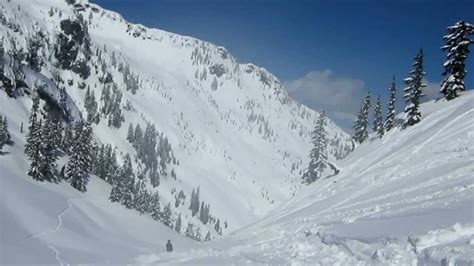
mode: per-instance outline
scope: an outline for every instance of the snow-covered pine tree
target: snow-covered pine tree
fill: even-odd
[[[180,213],[175,223],[174,230],[179,233],[180,233],[181,229],[182,223],[181,213]]]
[[[91,123],[98,123],[97,118],[100,116],[97,116],[98,110],[98,104],[95,98],[95,93],[90,91],[90,87],[88,87],[86,92],[84,104],[85,108],[87,111],[87,121]]]
[[[200,206],[199,217],[200,221],[204,223],[205,217],[205,208],[204,201],[202,201]]]
[[[470,44],[474,43],[474,40],[469,37],[474,34],[474,25],[471,24],[464,21],[459,21],[454,25],[447,28],[448,32],[449,33],[442,38],[446,41],[446,45],[442,46],[441,50],[448,52],[447,57],[448,60],[444,63],[444,71],[442,75],[446,77],[442,83],[440,93],[448,100],[458,97],[458,93],[465,90],[464,80],[467,72],[465,69],[465,62],[470,53],[469,46]]]
[[[190,206],[189,209],[191,210],[192,216],[194,216],[199,212],[200,208],[199,192],[200,188],[198,186],[197,190],[193,189],[191,196],[190,202]]]
[[[92,137],[92,130],[89,123],[84,121],[80,121],[76,124],[75,135],[75,139],[74,144],[72,150],[72,155],[66,167],[66,175],[70,182],[73,187],[82,192],[87,191],[87,185],[89,181],[89,173],[92,167],[91,155],[92,151],[91,139]]]
[[[137,182],[135,189],[134,201],[135,209],[141,213],[142,214],[151,214],[152,212],[151,207],[152,205],[151,200],[151,196],[148,192],[146,188],[145,181],[141,180]]]
[[[375,133],[376,131],[378,136],[381,139],[385,132],[383,124],[382,108],[380,94],[377,98],[377,100],[374,113],[374,125],[373,129]]]
[[[35,126],[31,128],[32,132],[29,132],[29,138],[30,142],[29,149],[29,157],[31,161],[30,167],[27,173],[30,176],[35,180],[40,182],[44,181],[44,177],[42,171],[41,172],[42,155],[40,152],[40,142],[41,134],[42,120],[38,121],[40,122],[35,122]]]
[[[195,233],[193,237],[194,240],[200,242],[202,241],[202,237],[201,230],[199,226],[197,226],[197,230],[196,228]]]
[[[395,125],[395,121],[396,109],[395,105],[396,101],[396,90],[397,90],[396,86],[395,77],[393,77],[392,84],[389,90],[390,92],[389,99],[387,107],[387,113],[384,128],[385,126],[385,131],[390,131]]]
[[[127,139],[130,143],[134,143],[134,133],[133,124],[131,123],[130,122],[127,135]]]
[[[0,117],[0,152],[2,151],[3,147],[6,143],[6,136],[3,124],[3,119],[1,114]]]
[[[141,128],[139,124],[137,122],[136,128],[135,126],[135,131],[133,135],[134,135],[134,143],[133,141],[134,146],[136,149],[141,148],[143,141],[143,133]],[[137,149],[137,153],[139,152]]]
[[[423,77],[426,73],[424,71],[424,67],[423,60],[424,58],[422,49],[415,57],[413,65],[414,69],[410,72],[410,76],[404,80],[407,86],[404,90],[404,97],[406,100],[407,105],[405,108],[406,117],[403,123],[402,128],[414,125],[421,121],[420,103],[420,99],[424,96],[422,90],[427,85],[423,83]]]
[[[127,153],[124,158],[124,161],[122,169],[121,174],[120,180],[122,181],[121,188],[122,192],[121,193],[122,196],[121,201],[127,208],[135,208],[134,202],[133,199],[133,195],[135,180],[135,175],[133,171],[132,163],[130,155]]]
[[[4,116],[3,123],[3,128],[4,132],[6,135],[6,141],[7,143],[11,141],[11,135],[8,128],[8,121],[6,116]]]
[[[2,119],[2,115],[0,115],[0,152],[1,152],[3,147],[10,139],[10,134],[8,130],[8,122],[6,116],[3,118]]]
[[[60,119],[54,121],[52,127],[52,136],[53,142],[55,143],[57,150],[58,148],[59,150],[62,139],[63,129],[63,125]]]
[[[109,200],[112,202],[120,202],[121,198],[123,197],[122,192],[123,191],[120,185],[122,184],[117,180],[112,186],[112,188],[109,196]]]
[[[40,170],[45,180],[56,183],[59,181],[58,174],[56,169],[57,151],[57,145],[54,138],[55,130],[55,124],[53,123],[51,115],[47,115],[44,125],[42,127],[41,131],[39,148],[42,159],[40,163]]]
[[[211,241],[211,235],[209,230],[206,235],[204,240],[205,242],[210,241]]]
[[[32,106],[29,121],[28,132],[26,136],[25,153],[31,160],[33,156],[33,155],[38,147],[40,139],[38,135],[40,130],[39,125],[37,119],[39,107],[39,99],[37,95],[35,94],[32,98],[33,103]]]
[[[149,190],[145,190],[144,199],[144,212],[147,214],[151,215],[153,213],[152,196],[148,191]]]
[[[160,199],[158,191],[155,191],[152,196],[151,199],[151,215],[153,219],[158,220],[160,219],[161,213]]]
[[[356,142],[361,143],[365,141],[368,137],[368,126],[369,128],[368,122],[369,124],[368,118],[369,112],[371,105],[370,93],[368,92],[365,98],[357,118],[353,127],[354,129],[354,134],[353,138]]]
[[[72,123],[67,123],[64,129],[64,133],[63,133],[60,145],[61,149],[65,152],[69,154],[71,151],[74,144],[74,136],[73,127]]]
[[[220,235],[222,235],[222,229],[220,225],[220,220],[219,218],[215,224],[214,228],[216,232]]]
[[[190,222],[189,221],[185,231],[185,236],[189,238],[193,238],[194,236],[194,225]]]
[[[45,36],[43,32],[37,29],[36,29],[34,34],[28,38],[27,43],[27,51],[25,60],[28,64],[31,69],[37,72],[40,72],[44,63],[44,55],[42,54],[45,41]]]
[[[313,147],[310,152],[309,156],[310,160],[309,164],[302,177],[302,181],[306,184],[310,184],[314,182],[321,177],[324,170],[328,167],[327,156],[327,143],[326,120],[325,113],[326,112],[322,111],[316,124],[315,128],[312,133],[312,141]]]
[[[162,216],[162,220],[163,224],[171,228],[172,224],[172,218],[171,203],[168,203],[163,210]]]

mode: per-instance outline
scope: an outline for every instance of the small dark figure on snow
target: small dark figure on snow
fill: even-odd
[[[169,239],[168,242],[166,244],[166,248],[167,252],[172,252],[173,251],[173,247],[171,242]]]

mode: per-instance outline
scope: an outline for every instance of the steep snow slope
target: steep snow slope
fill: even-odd
[[[45,33],[48,45],[44,52],[46,63],[41,74],[51,79],[57,75],[64,81],[66,92],[84,115],[85,90],[79,87],[89,87],[98,100],[105,86],[101,80],[101,71],[109,73],[123,97],[121,106],[125,121],[120,129],[107,126],[107,117],[94,127],[94,136],[99,142],[116,146],[120,157],[127,153],[134,155],[136,150],[126,140],[128,123],[139,124],[143,127],[149,122],[155,124],[159,132],[169,139],[174,154],[179,161],[179,165],[171,165],[165,175],[161,176],[161,185],[157,188],[161,193],[162,205],[175,200],[170,191],[183,189],[188,196],[184,205],[174,210],[175,219],[180,211],[185,217],[184,224],[191,218],[187,209],[192,189],[200,186],[201,200],[211,204],[211,214],[229,222],[230,229],[236,229],[261,217],[280,203],[285,201],[299,189],[299,176],[307,163],[310,135],[317,113],[291,99],[278,79],[266,70],[251,64],[240,64],[223,48],[190,37],[186,37],[129,23],[117,14],[85,1],[78,1],[76,6],[67,5],[65,0],[15,0],[1,3],[2,24],[0,30],[2,35],[7,36],[5,46],[9,49],[14,41],[16,46],[26,48],[26,38],[39,30]],[[74,19],[80,15],[85,19],[92,42],[91,75],[86,81],[71,71],[56,68],[53,50],[61,21],[68,18]],[[352,148],[351,137],[331,122],[328,124],[330,156],[332,160],[344,157]],[[118,66],[120,62],[129,65],[132,73],[139,77],[139,88],[136,94],[126,91],[122,73]],[[17,102],[17,108],[26,108],[26,102],[10,99]],[[177,181],[170,177],[171,168],[176,172]],[[99,100],[99,109],[104,104]]]
[[[374,137],[360,146],[340,163],[341,173],[334,178],[319,180],[304,190],[264,219],[225,238],[208,244],[206,248],[172,254],[151,254],[138,257],[136,262],[145,264],[160,262],[193,264],[197,263],[276,264],[366,265],[423,265],[427,263],[451,265],[473,265],[474,257],[474,94],[472,90],[449,102],[428,102],[422,106],[423,122],[405,130],[396,128],[380,139]]]
[[[120,264],[130,262],[132,258],[144,252],[164,250],[164,245],[167,239],[172,239],[178,250],[197,246],[199,244],[175,232],[150,218],[129,210],[118,204],[110,203],[108,199],[110,185],[93,175],[87,193],[80,193],[65,182],[57,184],[35,182],[26,174],[29,164],[24,156],[25,133],[20,133],[20,125],[12,121],[24,121],[28,119],[30,102],[28,98],[21,99],[23,106],[7,98],[4,92],[0,90],[0,101],[1,111],[7,113],[10,120],[9,128],[14,146],[5,146],[4,153],[0,155],[0,264],[5,265],[18,264],[22,265],[43,264],[57,264],[66,265],[66,263],[105,263]]]

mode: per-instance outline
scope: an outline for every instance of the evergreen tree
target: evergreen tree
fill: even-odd
[[[41,130],[39,150],[42,159],[40,163],[40,170],[45,180],[52,182],[59,182],[58,174],[56,169],[57,151],[57,146],[54,138],[55,130],[55,125],[52,120],[51,115],[48,115],[43,126]]]
[[[142,214],[146,212],[146,190],[145,185],[143,181],[138,181],[136,184],[134,192],[134,203],[135,209],[141,213]]]
[[[152,219],[159,220],[161,216],[161,214],[160,199],[158,191],[157,191],[153,194],[152,198],[151,211],[151,216],[154,218]]]
[[[201,201],[200,216],[200,221],[205,225],[209,222],[210,210],[210,205],[207,204],[207,205],[202,202]]]
[[[63,131],[63,125],[61,121],[61,120],[57,119],[59,120],[54,121],[52,127],[52,134],[51,138],[52,138],[57,150],[56,149],[56,153],[58,149],[61,148],[61,144]]]
[[[7,143],[11,140],[11,136],[8,129],[8,125],[7,116],[3,117],[3,121],[2,119],[2,115],[0,115],[0,130],[2,131],[3,137],[2,136],[5,145]]]
[[[190,222],[189,221],[185,231],[185,236],[192,239],[193,237],[194,239],[194,225]]]
[[[44,33],[37,29],[36,28],[36,33],[28,38],[27,47],[28,52],[27,50],[25,61],[27,62],[31,69],[37,72],[40,72],[44,63],[44,56],[42,53],[43,49],[43,45],[45,42],[45,37]]]
[[[81,121],[76,124],[75,133],[75,139],[74,144],[72,148],[72,155],[69,161],[66,166],[66,175],[70,182],[73,187],[82,192],[87,191],[87,186],[89,179],[89,173],[92,167],[91,155],[92,151],[91,140],[92,134],[92,130],[90,126],[87,122]]]
[[[133,172],[131,159],[129,154],[126,154],[124,158],[123,166],[116,171],[117,174],[111,178],[112,190],[109,199],[113,202],[119,202],[128,208],[133,208],[135,207],[133,199],[134,190],[135,182],[134,184],[135,177]]]
[[[163,224],[171,228],[172,224],[172,218],[171,203],[168,203],[163,210],[162,219]]]
[[[204,201],[202,201],[201,204],[200,208],[199,217],[200,221],[204,223],[203,221],[205,220],[205,208]]]
[[[206,235],[204,240],[205,242],[210,241],[211,241],[211,235],[209,230]]]
[[[74,144],[74,136],[73,127],[72,123],[67,123],[65,128],[64,129],[64,133],[63,133],[60,145],[63,151],[69,154],[71,151]]]
[[[467,72],[465,69],[466,60],[470,53],[469,46],[470,44],[474,43],[474,40],[469,37],[474,34],[474,25],[468,23],[464,21],[459,21],[454,25],[447,28],[449,34],[443,37],[447,44],[440,48],[448,53],[447,57],[448,59],[444,65],[445,70],[442,75],[446,77],[442,83],[440,93],[442,93],[448,101],[457,97],[459,92],[465,90],[464,80]]]
[[[202,240],[202,236],[200,227],[197,227],[197,230],[196,228],[195,233],[193,238],[196,242],[197,241],[201,242]]]
[[[141,128],[139,124],[137,124],[135,128],[134,137],[134,145],[137,150],[139,146],[140,147],[142,147],[143,139],[143,133]],[[137,152],[138,153],[139,153],[138,149]]]
[[[421,121],[421,113],[419,109],[420,105],[420,98],[424,96],[422,92],[422,88],[427,86],[423,82],[423,77],[426,73],[424,71],[423,58],[423,52],[421,49],[414,59],[415,61],[413,64],[414,69],[410,72],[410,76],[404,80],[407,86],[404,90],[404,97],[406,100],[407,105],[405,108],[406,117],[402,127],[403,128],[414,125]]]
[[[131,158],[129,154],[126,154],[125,158],[124,156],[124,161],[121,174],[122,186],[121,184],[122,190],[122,195],[121,202],[128,208],[135,208],[134,202],[133,199],[135,179],[135,175],[133,171],[132,163]]]
[[[385,124],[384,127],[385,127],[385,131],[390,131],[395,125],[395,121],[396,109],[395,105],[396,101],[396,88],[395,77],[393,77],[392,86],[391,84],[390,90],[390,94],[389,98],[388,107]]]
[[[355,120],[354,129],[354,134],[353,138],[356,142],[361,143],[365,141],[368,137],[368,127],[369,127],[368,123],[369,123],[368,119],[369,111],[371,106],[370,99],[370,93],[367,93],[362,106],[360,110],[356,122]]]
[[[2,151],[3,147],[6,143],[6,135],[4,129],[2,120],[2,116],[0,114],[0,152]]]
[[[112,184],[112,188],[109,196],[109,200],[112,202],[119,202],[122,196],[121,194],[121,190],[118,184],[114,184],[113,186]]]
[[[1,151],[4,145],[9,141],[10,137],[10,135],[8,131],[8,124],[7,119],[5,116],[3,119],[1,114],[0,117],[0,151]]]
[[[326,121],[325,112],[323,111],[320,116],[312,133],[312,141],[313,147],[311,151],[309,156],[310,160],[309,164],[302,177],[303,183],[307,184],[311,184],[321,177],[324,170],[328,167],[327,148],[327,142]]]
[[[179,233],[180,233],[181,229],[182,223],[181,213],[180,213],[175,223],[174,230]]]
[[[382,108],[380,94],[377,99],[377,103],[376,103],[374,115],[375,115],[374,120],[374,126],[373,128],[374,132],[377,132],[377,134],[381,139],[385,132],[385,130],[383,124]]]
[[[200,207],[199,192],[200,188],[198,187],[195,193],[194,188],[191,196],[191,200],[189,209],[191,210],[192,216],[195,216],[199,211]]]
[[[98,112],[98,104],[96,100],[94,92],[90,92],[90,87],[88,87],[87,90],[85,97],[84,105],[87,112],[87,121],[90,123],[97,123],[100,121],[96,120],[100,117],[96,115],[99,113]]]
[[[42,121],[40,120],[39,122],[35,122],[35,126],[33,127],[29,133],[30,138],[28,139],[31,141],[29,147],[29,157],[31,161],[30,167],[28,171],[28,175],[32,177],[35,180],[40,182],[44,181],[44,177],[41,168],[42,156],[40,152],[40,146],[41,131]]]
[[[220,224],[220,219],[218,219],[214,227],[215,231],[220,235],[222,235],[222,230]]]
[[[129,126],[127,135],[127,139],[130,143],[134,143],[134,131],[132,123],[130,123]]]
[[[36,149],[38,149],[39,141],[40,141],[39,132],[40,128],[37,119],[39,107],[39,99],[36,94],[32,97],[33,103],[30,115],[29,121],[28,132],[26,136],[25,154],[31,159],[32,159],[33,155],[37,152]]]

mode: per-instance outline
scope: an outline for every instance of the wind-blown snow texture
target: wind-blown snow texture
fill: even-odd
[[[380,139],[374,135],[368,142],[361,145],[340,163],[341,173],[330,179],[319,180],[299,193],[287,203],[259,222],[238,231],[223,239],[209,243],[206,247],[183,252],[142,255],[136,259],[136,263],[151,264],[156,263],[211,264],[291,264],[352,265],[425,265],[422,263],[453,265],[472,265],[474,261],[474,186],[473,182],[474,166],[474,93],[469,92],[450,102],[430,102],[422,105],[423,120],[420,124],[403,130],[396,128]]]

